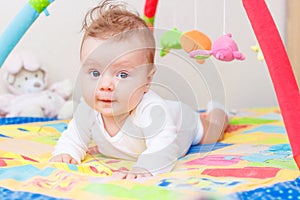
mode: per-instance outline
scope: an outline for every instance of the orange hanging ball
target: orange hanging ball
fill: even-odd
[[[188,53],[192,51],[201,49],[202,50],[211,50],[212,44],[212,43],[209,37],[203,33],[197,30],[193,30],[186,32],[181,36],[180,41],[183,51],[184,50]],[[204,55],[200,58],[197,58],[197,62],[201,64],[205,62],[203,61],[208,58],[211,55]]]

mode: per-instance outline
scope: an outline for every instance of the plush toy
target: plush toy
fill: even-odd
[[[182,48],[180,42],[180,38],[182,34],[183,33],[175,28],[173,28],[173,29],[166,32],[162,35],[160,40],[160,44],[162,48],[160,52],[160,56],[162,57],[166,55],[170,52],[171,49],[180,49]]]
[[[4,64],[5,69],[4,76],[4,83],[8,90],[13,94],[17,95],[31,93],[39,92],[43,91],[46,87],[47,83],[47,79],[46,72],[42,65],[33,53],[29,52],[23,52],[16,54],[12,54],[9,56]]]
[[[205,34],[197,30],[194,30],[186,32],[181,36],[180,41],[182,48],[188,53],[198,50],[204,50],[202,51],[210,50],[212,45],[210,38]],[[196,59],[199,64],[203,64],[205,60],[206,59],[210,57],[210,54],[201,54],[203,55],[198,55],[197,54]]]
[[[172,28],[174,29],[168,31],[163,34],[160,40],[160,44],[162,48],[160,54],[162,57],[169,53],[171,49],[182,49],[188,53],[192,51],[201,49],[202,50],[210,50],[212,45],[211,41],[209,37],[203,33],[197,30],[193,30],[185,32],[180,31],[175,28]],[[207,59],[211,55],[208,54],[204,55],[196,55],[197,61],[200,64],[204,63],[205,59]]]
[[[57,117],[61,119],[72,117],[73,109],[72,102],[70,99],[72,95],[72,85],[70,79],[55,83],[47,87],[47,72],[32,52],[21,52],[23,53],[13,54],[9,56],[4,64],[4,83],[10,93],[6,94],[0,95],[0,115],[3,117],[30,116],[37,117]]]
[[[254,45],[250,47],[252,51],[256,52],[257,54],[257,58],[259,61],[263,61],[264,59],[264,57],[260,47],[257,43],[256,45]]]
[[[212,55],[217,59],[223,61],[231,61],[235,59],[239,60],[243,60],[246,58],[245,57],[238,49],[238,47],[236,43],[231,39],[232,35],[229,33],[224,35],[219,38],[213,43],[212,48],[211,50],[198,50],[192,51],[189,53],[190,57],[197,59],[197,56],[208,55]]]
[[[238,50],[238,47],[235,41],[231,39],[232,35],[229,33],[224,35],[219,38],[212,44],[210,38],[205,34],[197,30],[193,30],[185,32],[180,32],[175,28],[168,31],[163,34],[160,40],[160,44],[162,48],[160,54],[161,56],[165,56],[172,49],[182,49],[188,53],[190,57],[196,59],[199,64],[203,64],[206,59],[213,55],[217,59],[223,61],[231,61],[235,59],[240,60],[244,60],[245,56]]]
[[[32,93],[15,96],[7,106],[5,109],[6,113],[5,117],[27,116],[34,117],[47,117],[49,118],[58,117],[59,112],[65,103],[65,101],[62,97],[55,93],[50,91],[44,91],[40,93]]]

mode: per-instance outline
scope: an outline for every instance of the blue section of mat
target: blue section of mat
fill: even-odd
[[[264,187],[248,191],[241,192],[228,196],[233,198],[234,199],[246,200],[247,199],[255,200],[257,199],[262,200],[267,199],[265,200],[274,199],[282,199],[286,200],[290,199],[295,200],[299,200],[300,198],[300,177],[299,177],[292,181],[283,182],[275,184],[269,187]]]
[[[30,123],[37,122],[41,122],[57,120],[57,118],[49,118],[33,117],[9,117],[7,118],[0,118],[0,125],[18,124]]]
[[[1,193],[0,199],[3,200],[39,200],[62,200],[62,198],[58,198],[52,197],[46,195],[35,193],[26,192],[18,191],[13,191],[3,187],[0,187],[0,195]]]

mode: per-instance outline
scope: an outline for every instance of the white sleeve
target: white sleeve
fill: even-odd
[[[72,120],[69,122],[68,127],[62,134],[58,141],[54,151],[52,154],[53,156],[66,153],[73,157],[79,164],[85,157],[88,146],[91,140],[91,135],[90,128],[92,112],[88,105],[85,102],[81,102],[78,106]]]
[[[167,109],[165,105],[160,104],[156,104],[151,106],[144,110],[142,114],[144,116],[144,120],[148,122],[146,127],[143,128],[147,149],[139,156],[137,161],[134,167],[138,167],[143,168],[147,170],[154,175],[156,174],[168,172],[172,170],[176,163],[178,156],[179,147],[177,143],[177,138],[176,127],[169,114]]]
[[[77,163],[81,163],[81,160],[83,160],[85,156],[88,149],[88,145],[90,141],[90,137],[88,133],[87,132],[83,130],[78,128],[76,123],[74,119],[72,119],[68,125],[68,127],[62,134],[58,141],[54,151],[52,154],[54,156],[61,154],[68,154],[74,158],[77,162]]]

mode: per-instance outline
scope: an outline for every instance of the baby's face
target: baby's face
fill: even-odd
[[[81,76],[82,93],[85,100],[90,106],[105,116],[116,116],[128,114],[136,107],[141,100],[144,94],[148,91],[152,77],[152,71],[153,67],[149,65],[145,54],[145,50],[129,50],[133,48],[125,47],[129,49],[121,52],[123,43],[118,41],[116,45],[105,45],[103,40],[97,40],[93,38],[87,38],[83,44],[81,53],[82,63]]]

